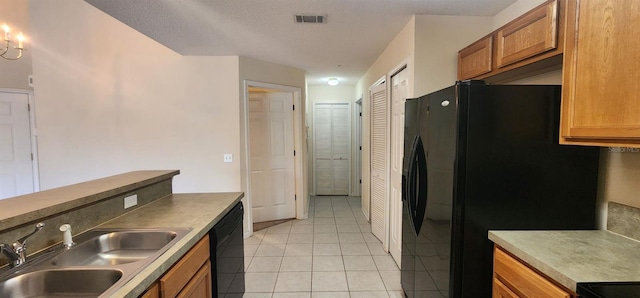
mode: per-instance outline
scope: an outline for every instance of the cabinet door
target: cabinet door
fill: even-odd
[[[571,294],[553,283],[544,276],[536,272],[518,260],[512,257],[497,247],[494,251],[494,278],[498,279],[512,291],[524,297],[537,297],[560,298],[572,298]]]
[[[211,266],[208,260],[193,277],[189,282],[183,289],[177,297],[180,298],[212,298],[211,270]]]
[[[563,72],[563,101],[561,128],[561,143],[580,143],[600,145],[623,145],[640,147],[640,81],[640,61],[638,53],[640,46],[640,0],[617,0],[613,1],[597,0],[570,0],[568,4],[567,26]]]
[[[160,287],[161,297],[176,297],[191,280],[205,263],[209,261],[209,257],[210,253],[209,248],[209,238],[206,234],[190,251],[167,272],[164,276],[160,278]]]
[[[458,79],[461,80],[469,79],[492,71],[492,50],[493,36],[488,36],[484,38],[459,51],[458,56]]]
[[[519,298],[517,294],[516,294],[496,278],[494,278],[493,281],[493,293],[492,297],[495,298]]]
[[[159,298],[160,296],[160,287],[158,283],[156,281],[142,296],[141,294],[140,298]]]
[[[546,5],[538,7],[519,18],[511,22],[497,31],[496,50],[496,63],[497,67],[502,67],[557,48],[558,22],[558,0],[547,3]]]

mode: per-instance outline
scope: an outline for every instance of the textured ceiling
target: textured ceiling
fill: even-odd
[[[414,14],[493,16],[516,0],[84,0],[92,5],[182,55],[238,55],[295,67],[306,70],[309,85],[325,84],[328,77],[338,77],[342,84],[354,85],[357,81]],[[293,15],[301,13],[327,14],[327,24],[294,24]]]

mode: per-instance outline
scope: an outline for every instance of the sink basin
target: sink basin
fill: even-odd
[[[168,228],[164,229],[95,229],[79,235],[74,239],[77,244],[68,249],[60,245],[29,258],[24,265],[13,268],[0,268],[0,298],[9,297],[110,297],[120,288],[175,244],[191,230],[190,228]]]
[[[55,257],[51,262],[55,266],[96,266],[119,265],[140,261],[144,260],[153,255],[172,241],[178,234],[172,231],[137,231],[98,231],[90,232],[80,237],[77,245]]]
[[[118,270],[67,270],[42,270],[22,274],[4,281],[0,282],[0,297],[62,297],[66,296],[79,297],[97,297],[118,281],[122,277],[123,273]]]

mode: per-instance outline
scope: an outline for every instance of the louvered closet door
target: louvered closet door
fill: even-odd
[[[371,88],[372,115],[371,120],[371,181],[371,226],[373,234],[384,243],[386,242],[385,231],[385,203],[387,196],[387,165],[388,161],[387,146],[387,110],[386,87],[385,83]]]
[[[316,103],[314,106],[314,140],[316,195],[348,195],[350,182],[350,157],[351,153],[350,146],[350,105],[347,103]]]

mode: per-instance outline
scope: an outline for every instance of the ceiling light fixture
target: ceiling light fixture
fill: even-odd
[[[331,86],[335,86],[339,84],[339,80],[336,78],[329,78],[328,82],[326,83]]]
[[[25,39],[21,31],[17,38],[17,46],[11,46],[12,43],[16,43],[11,38],[10,28],[5,24],[2,27],[4,34],[3,39],[5,43],[4,48],[0,48],[0,57],[9,60],[17,60],[21,58],[23,49],[23,43]],[[6,56],[11,48],[12,48],[18,51],[17,57],[12,58]],[[10,51],[13,52],[15,51]]]

